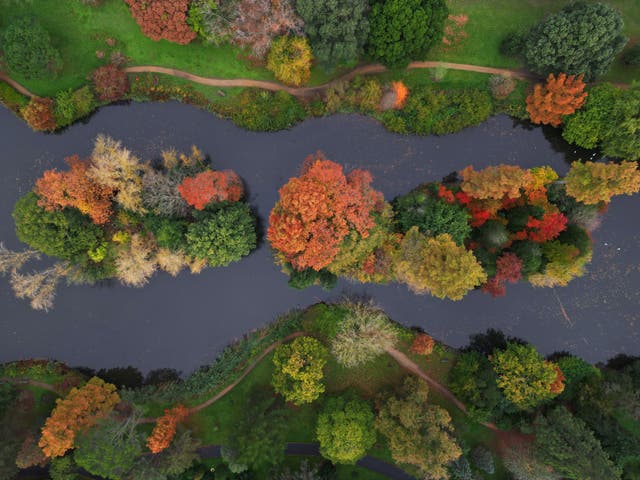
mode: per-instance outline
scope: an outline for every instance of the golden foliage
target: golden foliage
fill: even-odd
[[[309,81],[311,73],[310,70],[312,57],[310,45],[305,37],[294,37],[284,36],[279,37],[272,41],[267,60],[267,69],[273,72],[276,78],[284,83],[295,86],[299,86],[305,84]]]
[[[179,251],[175,252],[165,248],[159,248],[156,254],[155,260],[159,267],[174,277],[187,265],[187,258],[183,252]]]
[[[149,244],[149,241],[139,234],[132,234],[129,245],[120,250],[116,259],[116,269],[118,278],[123,284],[136,287],[140,287],[146,284],[156,269],[156,263],[152,254],[153,250]]]
[[[640,171],[635,161],[624,161],[618,164],[613,163],[580,162],[576,161],[572,163],[569,173],[565,177],[567,194],[579,201],[586,204],[596,204],[600,202],[609,203],[612,196],[625,194],[630,195],[640,191]]]

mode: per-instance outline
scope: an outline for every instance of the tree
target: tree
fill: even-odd
[[[447,464],[461,456],[461,449],[456,443],[450,416],[446,410],[441,407],[427,403],[429,390],[425,382],[414,377],[407,377],[398,393],[380,401],[375,425],[378,432],[387,438],[390,452],[394,461],[414,467],[423,478],[442,478],[447,476]]]
[[[637,162],[629,161],[624,161],[618,164],[613,163],[580,162],[576,161],[571,164],[571,168],[565,178],[566,186],[566,193],[577,200],[586,204],[596,204],[600,202],[609,203],[612,196],[625,194],[630,195],[640,191],[640,171],[637,166]]]
[[[571,75],[584,74],[585,80],[591,81],[605,73],[618,53],[622,50],[628,39],[623,34],[624,25],[620,12],[607,4],[599,3],[588,3],[580,1],[565,6],[559,13],[548,16],[532,27],[524,41],[524,57],[530,68],[538,74],[545,75],[554,72],[565,72]]]
[[[179,476],[192,466],[195,461],[199,460],[198,448],[202,445],[198,439],[193,438],[190,431],[186,431],[177,436],[169,447],[163,451],[157,454],[143,456],[138,459],[130,472],[126,475],[125,480],[137,480],[141,479],[150,480],[166,480]]]
[[[120,100],[129,92],[130,85],[126,72],[113,64],[109,64],[95,69],[92,74],[93,87],[99,99],[104,102],[114,102]]]
[[[448,15],[448,10],[444,0],[377,0],[372,6],[369,16],[370,30],[368,48],[368,54],[375,60],[380,61],[391,68],[401,68],[406,66],[410,60],[418,60],[423,58],[432,46],[441,41],[444,29],[444,23]]]
[[[22,116],[29,126],[31,128],[36,131],[42,131],[47,132],[55,130],[57,126],[56,124],[54,112],[54,104],[53,100],[46,98],[33,97],[25,107],[21,111]]]
[[[152,246],[149,240],[140,234],[132,234],[129,244],[120,250],[115,261],[116,273],[119,280],[126,285],[136,287],[141,287],[145,285],[156,270],[156,265],[152,253]]]
[[[189,0],[125,0],[130,9],[132,15],[141,28],[143,34],[155,41],[163,39],[172,42],[184,45],[189,43],[196,37],[196,33],[190,29],[187,23],[187,13],[189,6]]]
[[[317,438],[320,444],[320,454],[334,463],[355,464],[375,444],[376,436],[374,425],[374,415],[370,405],[365,401],[358,398],[333,397],[328,399],[322,411],[318,416],[316,431]]]
[[[238,175],[231,170],[216,171],[210,170],[205,170],[192,177],[185,177],[183,181],[178,185],[177,189],[184,200],[190,205],[199,210],[203,210],[208,203],[217,202],[236,202],[240,200],[244,192],[242,181]]]
[[[477,171],[471,166],[467,167],[460,172],[462,179],[461,188],[463,192],[476,199],[484,200],[489,199],[501,200],[505,197],[512,199],[517,199],[521,197],[521,188],[523,188],[531,181],[530,172],[517,166],[507,165],[502,164],[500,165],[487,167],[481,170]]]
[[[438,298],[456,300],[461,300],[468,291],[482,284],[486,279],[486,274],[472,252],[456,244],[448,234],[442,234],[432,238],[427,238],[418,231],[417,227],[412,227],[402,239],[394,264],[397,279],[407,284],[409,288],[417,293],[429,293]]]
[[[57,285],[67,269],[66,265],[57,263],[53,267],[29,274],[21,274],[16,271],[12,271],[10,282],[13,290],[16,297],[22,299],[26,298],[30,300],[30,304],[33,309],[47,311],[53,307]]]
[[[182,405],[177,405],[169,409],[165,409],[163,416],[159,417],[150,436],[147,439],[147,445],[150,451],[155,454],[161,452],[169,447],[176,433],[177,425],[185,419],[189,414],[189,409]]]
[[[484,291],[488,291],[494,297],[500,296],[505,294],[505,282],[516,283],[522,278],[522,270],[523,262],[514,252],[504,252],[496,261],[496,274],[488,280],[486,284],[482,287]]]
[[[348,312],[340,324],[337,334],[331,343],[331,350],[340,364],[350,368],[367,363],[394,346],[397,341],[397,333],[389,319],[383,311],[372,306],[360,303],[353,303],[348,305]]]
[[[584,91],[585,85],[582,74],[577,76],[573,75],[568,76],[564,73],[560,73],[556,78],[552,72],[548,77],[545,85],[540,84],[536,84],[532,93],[526,98],[527,110],[533,123],[540,124],[549,124],[557,128],[562,122],[564,116],[572,114],[577,110],[582,107],[588,94]]]
[[[189,7],[188,17],[187,22],[193,31],[197,33],[205,42],[217,45],[228,40],[231,34],[229,27],[229,19],[232,18],[235,12],[235,2],[220,2],[213,0],[193,0]]]
[[[272,38],[289,34],[297,34],[301,32],[302,22],[293,8],[291,0],[238,0],[230,27],[232,41],[236,44],[249,47],[254,57],[258,59],[263,59],[269,50]]]
[[[305,161],[305,167],[301,176],[293,178],[279,190],[280,199],[271,212],[267,237],[272,246],[297,270],[312,268],[317,271],[331,264],[339,251],[341,242],[351,231],[355,231],[365,239],[375,224],[373,213],[378,204],[382,202],[382,195],[370,187],[372,177],[367,171],[355,170],[345,177],[341,166],[327,159],[319,152],[314,156],[308,157]]]
[[[311,50],[305,37],[297,37],[284,36],[276,38],[272,41],[267,60],[267,69],[274,73],[276,78],[286,84],[296,86],[304,85],[309,81],[311,73]]]
[[[93,377],[84,385],[78,388],[74,386],[64,399],[56,399],[56,406],[47,420],[42,430],[42,435],[38,444],[48,458],[62,456],[70,449],[74,447],[75,438],[77,434],[93,426],[101,419],[106,417],[120,400],[114,385],[106,383],[97,377]]]
[[[272,395],[254,391],[247,398],[247,402],[240,419],[234,426],[232,434],[227,437],[224,444],[233,454],[234,462],[247,467],[255,471],[281,464],[284,459],[286,444],[286,417],[284,409],[274,407],[274,399]]]
[[[514,80],[512,76],[502,75],[494,75],[489,78],[489,89],[494,99],[499,100],[503,100],[507,98],[514,90],[516,86],[516,80]]]
[[[19,239],[33,248],[45,254],[65,260],[76,261],[86,258],[87,252],[99,246],[104,236],[102,230],[77,210],[65,209],[61,211],[48,212],[38,205],[39,199],[35,193],[29,192],[17,201],[13,213],[17,235]]]
[[[428,237],[435,237],[442,234],[449,234],[457,245],[462,245],[471,233],[471,227],[469,223],[470,215],[464,207],[458,204],[448,202],[441,198],[436,198],[421,190],[417,190],[406,195],[398,197],[392,202],[396,214],[395,218],[400,232],[407,232],[411,227],[415,226]]]
[[[556,364],[544,360],[533,346],[528,344],[524,345],[509,341],[505,350],[495,350],[490,359],[497,377],[497,384],[502,390],[506,398],[521,410],[529,410],[557,395],[552,390],[552,386],[557,378]]]
[[[603,450],[601,445],[592,432],[583,421],[575,417],[564,406],[559,406],[545,414],[537,417],[535,423],[536,442],[535,440],[536,453],[543,462],[553,467],[562,477],[575,480],[581,480],[620,479],[620,473]]]
[[[248,205],[237,202],[229,204],[224,204],[215,210],[198,212],[195,216],[195,222],[190,224],[185,235],[186,241],[186,253],[191,256],[206,260],[210,266],[226,266],[235,261],[239,261],[242,257],[247,255],[257,246],[257,240],[255,220]]]
[[[633,66],[640,66],[640,44],[636,44],[628,49],[626,53],[624,54],[623,59],[626,65]]]
[[[12,19],[6,29],[0,37],[5,61],[10,71],[22,76],[27,79],[33,79],[42,78],[48,75],[55,75],[62,67],[62,60],[59,52],[52,44],[50,36],[36,17],[25,16]]]
[[[0,275],[4,275],[10,272],[20,270],[24,264],[33,259],[37,260],[40,258],[39,253],[33,250],[13,251],[6,248],[2,242],[0,242]]]
[[[142,199],[144,208],[149,211],[157,215],[161,215],[167,217],[185,217],[189,211],[189,205],[178,191],[178,186],[182,181],[182,175],[176,175],[171,172],[162,172],[154,169],[150,169],[144,173],[142,180]]]
[[[139,415],[135,414],[123,420],[111,417],[104,419],[100,423],[78,437],[77,444],[74,454],[74,459],[77,465],[94,475],[113,480],[119,480],[132,469],[137,459],[143,452],[143,439],[141,434],[135,431],[139,421]]]
[[[80,480],[80,476],[76,472],[76,466],[71,456],[66,456],[64,457],[57,457],[52,460],[49,467],[49,475],[51,480]]]
[[[504,464],[506,468],[513,476],[515,480],[561,480],[561,476],[550,467],[541,462],[536,456],[533,447],[523,442],[510,445],[506,448],[503,459]]]
[[[273,358],[275,369],[271,382],[275,391],[283,396],[285,400],[296,405],[300,405],[314,401],[324,392],[325,388],[322,382],[324,375],[323,369],[328,356],[326,348],[318,341],[311,337],[298,337],[290,343],[281,345],[276,348]]]
[[[412,353],[419,355],[427,356],[431,354],[435,345],[435,341],[432,337],[425,333],[417,333],[412,340],[412,344],[410,349]]]
[[[100,185],[111,188],[116,192],[115,199],[124,209],[140,213],[144,211],[142,204],[142,174],[146,169],[130,151],[122,147],[122,143],[109,137],[101,134],[97,136],[91,158],[91,163],[87,175]]]
[[[368,2],[364,0],[330,0],[319,2],[312,0],[296,0],[296,9],[304,22],[304,30],[310,41],[313,53],[320,63],[330,68],[342,64],[355,62],[361,55],[369,33],[369,23],[367,18]]]
[[[15,460],[17,466],[21,469],[25,469],[36,466],[44,466],[47,462],[47,458],[38,445],[36,439],[32,434],[28,434],[24,440]]]
[[[103,224],[108,221],[111,213],[111,200],[113,192],[111,188],[99,185],[87,176],[89,161],[83,161],[76,155],[65,159],[70,170],[63,172],[59,172],[54,169],[46,171],[40,179],[36,180],[35,192],[40,198],[38,205],[49,211],[61,210],[67,207],[75,208],[87,215],[97,224]]]

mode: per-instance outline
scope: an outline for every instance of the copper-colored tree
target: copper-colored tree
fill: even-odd
[[[371,188],[372,177],[367,171],[355,170],[345,177],[341,166],[325,158],[320,152],[306,159],[307,166],[301,176],[292,178],[280,190],[280,200],[271,212],[267,237],[273,248],[279,251],[285,261],[290,262],[295,269],[302,270],[308,268],[319,270],[327,266],[334,260],[342,241],[351,230],[366,238],[375,223],[372,212],[383,200],[382,194]]]
[[[112,102],[122,99],[129,90],[129,83],[127,75],[125,71],[120,69],[114,64],[109,64],[98,68],[92,74],[94,89],[98,97],[101,101]]]
[[[230,170],[219,171],[207,170],[192,177],[186,177],[178,187],[179,193],[186,202],[198,210],[202,210],[208,204],[212,202],[230,201],[233,202],[240,200],[244,191],[242,182],[239,176],[234,172]]]
[[[32,129],[38,131],[52,131],[56,129],[56,124],[54,114],[54,103],[52,99],[33,97],[30,101],[28,105],[21,110],[23,118]]]
[[[507,165],[502,164],[497,166],[491,166],[478,171],[474,170],[473,166],[468,166],[460,172],[463,180],[461,186],[462,190],[471,197],[478,199],[493,199],[500,200],[504,197],[515,199],[521,196],[520,189],[529,184],[531,175],[529,171],[523,169],[517,166]]]
[[[38,444],[47,457],[63,456],[69,449],[73,448],[76,434],[90,427],[107,415],[120,400],[114,385],[106,383],[97,377],[93,377],[83,386],[79,388],[73,388],[65,398],[56,400],[56,406],[47,420],[42,430],[42,435]]]
[[[531,121],[538,124],[548,124],[558,127],[562,122],[563,116],[572,114],[583,105],[588,94],[584,92],[585,84],[583,81],[583,75],[576,76],[572,75],[568,76],[564,73],[560,73],[556,78],[553,73],[548,76],[546,85],[536,84],[532,93],[527,97],[526,102]]]
[[[411,352],[420,355],[430,355],[433,351],[435,344],[434,339],[429,335],[425,333],[419,333],[414,336],[411,347]]]
[[[82,160],[75,155],[64,159],[70,168],[67,172],[60,172],[54,169],[46,171],[41,178],[36,181],[35,193],[41,198],[37,204],[49,211],[60,210],[66,207],[75,208],[91,217],[92,221],[97,224],[103,224],[107,222],[111,213],[111,204],[113,189],[97,183],[87,176],[89,161]]]
[[[124,0],[129,6],[133,17],[141,28],[143,34],[156,41],[163,39],[172,42],[180,44],[188,44],[198,35],[191,29],[187,23],[188,12],[190,0]]]
[[[158,453],[168,448],[175,435],[176,431],[177,425],[189,415],[189,409],[182,405],[178,405],[170,409],[165,409],[163,416],[158,419],[154,428],[147,440],[147,446],[152,453]]]

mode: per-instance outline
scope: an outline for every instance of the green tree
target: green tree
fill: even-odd
[[[429,390],[425,382],[414,377],[407,377],[398,394],[380,400],[375,424],[377,431],[387,438],[390,451],[394,461],[413,466],[423,478],[447,478],[447,464],[461,456],[461,449],[456,443],[449,413],[443,408],[427,402]]]
[[[48,212],[38,205],[38,196],[30,191],[16,202],[13,213],[18,238],[40,252],[55,257],[76,262],[81,261],[87,257],[87,252],[98,247],[101,243],[104,235],[101,229],[86,216],[74,209],[66,209],[59,211]]]
[[[531,29],[524,41],[524,56],[530,68],[537,73],[545,76],[551,73],[563,72],[569,74],[583,74],[586,81],[593,80],[606,72],[617,54],[622,51],[628,39],[623,34],[624,25],[620,12],[607,4],[578,1],[565,6],[561,11],[542,20]]]
[[[311,337],[298,337],[290,343],[281,345],[276,348],[273,358],[275,369],[271,382],[276,392],[282,395],[286,401],[299,405],[316,400],[325,390],[322,380],[324,376],[323,370],[327,360],[328,353],[325,347],[317,340]]]
[[[369,404],[365,401],[357,398],[334,397],[327,400],[322,412],[318,417],[316,429],[316,433],[320,446],[321,455],[334,463],[354,464],[357,460],[363,457],[376,441],[376,434],[374,428],[374,414]]]
[[[397,333],[386,314],[381,310],[369,305],[358,303],[348,304],[348,312],[342,322],[336,335],[331,344],[332,353],[336,356],[338,362],[348,368],[354,367],[370,361],[394,346],[397,341]]]
[[[120,480],[134,465],[137,459],[143,452],[144,439],[141,433],[135,432],[138,424],[138,416],[136,415],[122,421],[113,417],[107,418],[86,432],[77,439],[74,454],[75,463],[90,473],[107,479]]]
[[[200,440],[193,438],[191,431],[185,431],[174,439],[170,446],[159,454],[151,455],[147,455],[139,458],[135,465],[124,478],[127,480],[166,480],[180,475],[192,466],[194,462],[200,459],[197,449],[201,446]]]
[[[286,424],[285,411],[274,406],[274,398],[264,392],[252,392],[247,399],[247,404],[243,410],[241,419],[234,424],[233,430],[223,444],[233,452],[234,463],[244,465],[253,470],[257,470],[267,467],[272,467],[281,463],[284,459],[286,444]]]
[[[445,0],[378,0],[373,3],[369,17],[370,21],[370,30],[368,48],[368,54],[375,60],[379,61],[392,68],[403,68],[412,60],[422,59],[430,49],[442,39],[445,19],[449,15]]]
[[[72,456],[56,457],[52,460],[49,469],[49,475],[52,480],[80,480],[80,475],[76,473],[77,467],[73,460]]]
[[[608,479],[613,480],[620,479],[620,473],[603,450],[601,445],[592,432],[583,421],[574,417],[565,407],[561,406],[553,409],[543,416],[541,415],[535,420],[536,448],[537,456],[545,463],[551,466],[565,478],[576,480],[597,480]]]
[[[393,206],[396,213],[395,217],[399,230],[404,233],[416,225],[420,231],[430,238],[446,233],[450,235],[457,245],[462,245],[472,232],[469,224],[470,214],[463,206],[456,204],[450,204],[441,199],[433,197],[422,190],[416,190],[406,195],[398,197],[393,201]]]
[[[53,75],[63,66],[59,51],[52,46],[49,34],[35,17],[26,16],[12,19],[1,37],[4,53],[4,59],[10,71],[18,74],[28,79],[42,78],[48,75]]]
[[[255,220],[248,205],[243,203],[236,202],[212,209],[194,213],[195,222],[189,225],[185,236],[187,253],[197,258],[206,259],[210,266],[227,266],[232,262],[237,261],[248,254],[256,247],[257,241],[255,226]]]
[[[498,377],[497,383],[508,400],[520,409],[525,410],[531,409],[543,402],[551,399],[556,395],[552,391],[551,386],[556,380],[558,375],[555,364],[544,360],[534,347],[528,344],[524,345],[509,341],[505,350],[496,350],[491,357],[494,370]]]
[[[313,53],[320,63],[330,68],[340,64],[355,62],[362,53],[369,31],[369,24],[366,14],[369,6],[367,0],[326,0],[321,2],[314,0],[296,0],[296,11],[304,21],[304,30],[310,40]]]

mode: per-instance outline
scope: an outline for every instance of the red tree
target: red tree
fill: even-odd
[[[271,212],[267,237],[273,247],[283,255],[284,260],[291,263],[294,268],[301,270],[308,268],[319,270],[329,265],[338,253],[341,242],[350,231],[354,230],[362,236],[367,237],[375,222],[371,212],[383,201],[382,194],[371,188],[372,177],[367,171],[355,170],[345,177],[341,166],[325,158],[322,153],[306,158],[306,167],[301,176],[293,178],[279,190],[280,200]]]
[[[482,290],[489,293],[494,297],[503,296],[506,292],[505,282],[515,283],[521,279],[522,275],[522,260],[515,254],[511,252],[505,252],[496,260],[496,274],[492,277],[482,286]]]
[[[550,124],[557,127],[562,123],[563,116],[572,114],[584,104],[587,94],[584,90],[585,84],[582,79],[583,75],[576,76],[574,75],[568,76],[564,73],[560,73],[557,78],[552,73],[548,76],[546,85],[536,84],[533,92],[526,98],[527,110],[533,123]]]
[[[202,210],[208,203],[215,202],[227,201],[234,202],[240,200],[244,191],[242,182],[239,176],[234,172],[230,170],[219,171],[207,170],[192,177],[186,177],[178,187],[179,192],[186,202],[198,210]]]
[[[565,386],[564,382],[566,378],[561,370],[559,366],[555,365],[556,374],[556,378],[549,388],[551,392],[555,394],[560,394],[564,390]]]
[[[129,91],[129,81],[126,73],[113,64],[109,64],[98,68],[92,74],[94,89],[98,97],[101,101],[112,102],[122,99]]]
[[[411,351],[416,354],[421,355],[430,355],[433,351],[435,343],[434,339],[430,336],[424,333],[419,333],[414,336],[411,347]]]
[[[154,428],[147,440],[147,446],[152,453],[158,453],[168,448],[175,435],[178,423],[184,420],[189,415],[189,411],[184,405],[178,405],[170,409],[166,409],[163,416],[158,419]]]
[[[196,38],[196,33],[191,29],[187,23],[187,19],[190,0],[124,0],[130,7],[131,13],[145,35],[153,40],[158,41],[162,39],[179,44],[187,44]]]
[[[37,204],[49,211],[60,210],[66,207],[75,208],[91,217],[92,221],[97,224],[103,224],[107,222],[111,214],[111,203],[113,192],[111,188],[98,184],[87,176],[87,172],[90,160],[83,161],[76,155],[65,159],[70,169],[65,172],[59,172],[54,169],[45,171],[42,177],[36,181],[35,192],[40,198]]]
[[[43,98],[33,97],[27,106],[23,108],[21,112],[24,119],[33,130],[40,131],[52,131],[56,129],[56,124],[54,114],[54,103],[52,99],[48,98]]]
[[[562,213],[545,213],[542,219],[537,219],[533,217],[530,217],[527,224],[529,240],[540,243],[546,242],[555,238],[563,231],[566,229],[567,219]]]

